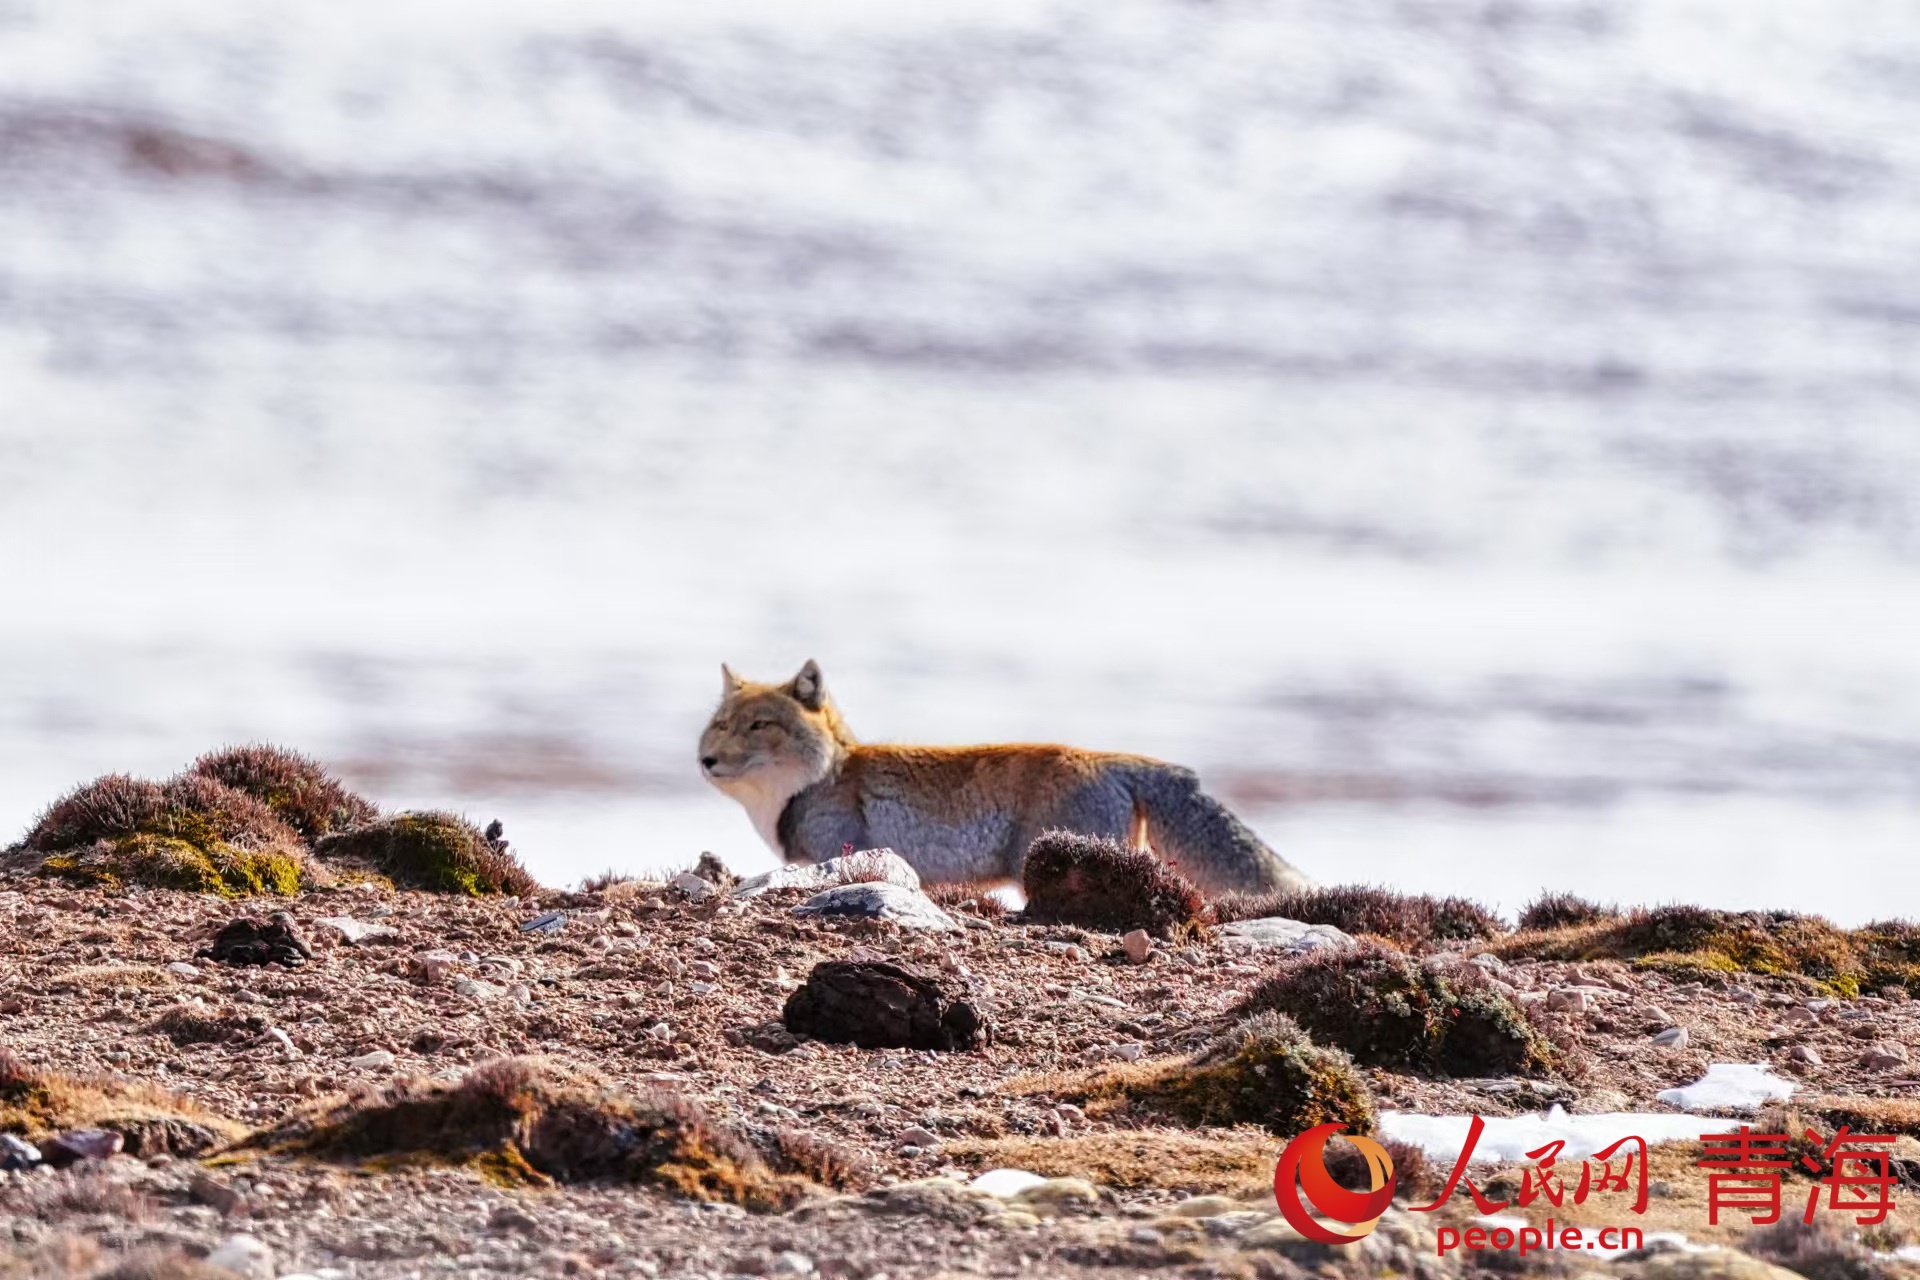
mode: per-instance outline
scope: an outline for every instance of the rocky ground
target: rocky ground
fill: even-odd
[[[1434,1228],[1472,1218],[1463,1196],[1435,1215],[1394,1210],[1365,1245],[1332,1248],[1305,1241],[1277,1217],[1269,1184],[1280,1141],[1254,1127],[1195,1129],[1068,1103],[1052,1083],[1105,1064],[1189,1053],[1206,1043],[1277,957],[1213,930],[1130,954],[1119,936],[956,910],[957,934],[794,914],[808,890],[780,888],[749,900],[630,881],[588,893],[476,898],[350,884],[251,902],[172,891],[100,891],[16,873],[0,881],[0,1044],[35,1072],[151,1085],[180,1098],[202,1135],[112,1156],[0,1174],[0,1275],[258,1276],[623,1275],[1112,1275],[1164,1269],[1191,1276],[1399,1273],[1438,1276],[1491,1268],[1660,1276],[1766,1275],[1767,1263],[1699,1243],[1743,1244],[1741,1231],[1708,1228],[1691,1153],[1662,1148],[1647,1229],[1689,1236],[1619,1260],[1435,1253]],[[1803,981],[1739,974],[1691,982],[1617,962],[1551,963],[1511,955],[1479,962],[1567,1049],[1560,1069],[1532,1078],[1445,1079],[1369,1067],[1363,1074],[1381,1110],[1512,1115],[1557,1102],[1577,1111],[1663,1110],[1654,1093],[1698,1079],[1711,1062],[1760,1062],[1800,1082],[1799,1116],[1826,1132],[1841,1115],[1901,1128],[1903,1159],[1920,1155],[1920,1004],[1893,989],[1848,1000],[1825,997]],[[764,1151],[796,1143],[831,1154],[831,1177],[780,1209],[755,1211],[624,1184],[543,1185],[476,1166],[392,1155],[363,1163],[230,1147],[237,1134],[271,1127],[328,1096],[415,1076],[446,1081],[504,1055],[545,1055],[630,1091],[673,1090]],[[973,1051],[862,1049],[796,1038],[778,1025],[784,1002],[820,961],[867,957],[906,963],[951,983],[993,1018],[993,1042]],[[235,915],[283,906],[313,955],[300,966],[229,966],[197,954]],[[1836,1244],[1800,1269],[1820,1279],[1920,1271],[1893,1251],[1913,1240],[1920,1185],[1894,1188],[1902,1208],[1860,1246]],[[1051,1179],[1011,1198],[969,1188],[967,1180],[992,1167],[1028,1170]],[[1501,946],[1467,942],[1429,950],[1450,964]],[[545,931],[522,927],[555,910],[565,915]]]

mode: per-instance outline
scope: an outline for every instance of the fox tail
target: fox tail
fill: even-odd
[[[1128,842],[1135,847],[1149,846],[1209,894],[1236,891],[1260,892],[1311,888],[1314,882],[1279,856],[1225,806],[1201,790],[1195,772],[1172,764],[1140,767],[1129,780],[1134,807]]]

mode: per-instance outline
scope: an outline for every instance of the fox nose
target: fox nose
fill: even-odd
[[[711,770],[719,763],[718,757],[712,755],[702,756],[701,762],[704,769]]]

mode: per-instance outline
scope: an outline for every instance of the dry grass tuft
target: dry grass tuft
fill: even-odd
[[[1604,907],[1572,894],[1564,893],[1543,893],[1523,910],[1517,923],[1520,931],[1557,929],[1589,924],[1599,921],[1619,918],[1621,913],[1617,907]]]
[[[696,1103],[665,1090],[621,1093],[591,1075],[539,1058],[505,1058],[480,1065],[455,1084],[412,1078],[322,1102],[246,1140],[245,1147],[331,1159],[466,1164],[501,1182],[578,1182],[602,1180],[655,1185],[694,1199],[732,1202],[756,1208],[781,1207],[803,1194],[803,1183],[774,1175],[746,1143],[712,1123]]]
[[[1115,841],[1053,830],[1040,836],[1029,846],[1022,872],[1022,887],[1027,899],[1025,918],[1030,921],[1073,925],[1120,934],[1137,928],[1164,939],[1199,922],[1205,906],[1199,890],[1180,873],[1148,851],[1132,849]]]
[[[347,789],[316,760],[298,752],[266,744],[251,744],[206,754],[194,762],[190,773],[209,778],[255,798],[309,841],[334,832],[361,825],[377,817],[377,806]]]
[[[1920,1138],[1920,1099],[1824,1095],[1803,1095],[1795,1098],[1795,1106],[1805,1113],[1820,1118],[1822,1129],[1831,1130],[1844,1123],[1855,1133],[1900,1134]]]
[[[923,886],[923,892],[944,910],[949,912],[962,911],[983,919],[996,920],[1003,919],[1008,910],[1002,900],[977,885],[963,882],[948,883]]]
[[[943,1155],[976,1168],[1008,1167],[1024,1169],[1046,1176],[1078,1176],[1122,1190],[1159,1189],[1266,1198],[1270,1204],[1273,1167],[1284,1144],[1279,1138],[1258,1127],[1244,1126],[1197,1133],[1185,1129],[1145,1128],[1060,1138],[1014,1137],[954,1140],[943,1144]]]
[[[1089,1114],[1101,1115],[1120,1110],[1163,1115],[1194,1126],[1258,1125],[1286,1137],[1331,1120],[1343,1123],[1354,1133],[1370,1133],[1376,1120],[1371,1094],[1346,1053],[1314,1045],[1296,1023],[1270,1011],[1241,1022],[1190,1057],[1123,1064],[1081,1074],[1058,1074],[1026,1078],[1008,1086],[1020,1092],[1048,1094],[1089,1103]]]
[[[100,1128],[122,1133],[130,1154],[195,1154],[216,1143],[238,1137],[244,1130],[189,1101],[150,1084],[105,1078],[79,1078],[35,1070],[13,1053],[0,1049],[0,1132],[18,1133],[32,1141],[74,1128]]]
[[[367,871],[389,878],[395,886],[474,895],[497,894],[533,896],[540,886],[500,841],[490,839],[478,827],[456,815],[435,810],[391,815],[352,830],[324,837],[315,843],[315,855],[329,864]]]
[[[1271,1010],[1289,1016],[1319,1041],[1336,1045],[1364,1064],[1462,1076],[1545,1072],[1554,1054],[1520,1009],[1498,992],[1476,966],[1464,964],[1441,970],[1426,967],[1379,943],[1366,941],[1349,950],[1321,950],[1294,957],[1274,968],[1235,1012],[1244,1017]]]
[[[768,1165],[777,1172],[797,1175],[836,1190],[859,1190],[872,1185],[878,1175],[877,1167],[859,1150],[798,1128],[787,1127],[776,1130],[768,1141],[765,1153]]]
[[[1740,1244],[1745,1252],[1810,1280],[1889,1280],[1906,1273],[1904,1268],[1847,1235],[1831,1214],[1817,1215],[1811,1225],[1790,1213],[1778,1223],[1747,1232]]]
[[[1213,901],[1212,916],[1217,923],[1276,916],[1315,924],[1329,924],[1353,935],[1372,934],[1410,948],[1442,942],[1487,939],[1504,931],[1500,919],[1485,908],[1467,899],[1398,894],[1382,887],[1360,885],[1257,894],[1229,893]]]
[[[1896,987],[1920,994],[1920,926],[1901,921],[1882,922],[1849,932],[1820,917],[1786,912],[1725,912],[1678,904],[1549,929],[1525,931],[1496,942],[1487,949],[1502,958],[1571,961],[1619,959],[1683,980],[1712,980],[1734,972],[1804,980],[1846,998],[1880,987]]]

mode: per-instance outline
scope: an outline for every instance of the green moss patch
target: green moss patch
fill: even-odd
[[[506,893],[526,896],[537,892],[540,886],[506,850],[467,820],[446,812],[428,811],[391,815],[355,829],[320,839],[315,846],[316,856],[334,867],[383,875],[398,887],[477,895]]]
[[[163,785],[113,774],[83,785],[48,809],[13,852],[47,874],[87,884],[111,887],[137,886],[217,894],[225,898],[264,893],[297,893],[308,871],[306,850],[297,832],[255,798],[204,776],[185,774]]]
[[[1364,942],[1352,950],[1320,950],[1285,961],[1264,979],[1237,1011],[1243,1017],[1271,1010],[1289,1016],[1321,1043],[1336,1045],[1364,1064],[1459,1076],[1537,1074],[1550,1069],[1555,1052],[1522,1012],[1475,967],[1464,963],[1434,970],[1378,943]]]
[[[1193,1126],[1257,1125],[1287,1137],[1322,1123],[1340,1122],[1356,1133],[1371,1132],[1377,1120],[1370,1092],[1347,1054],[1313,1044],[1297,1024],[1280,1014],[1267,1012],[1245,1020],[1189,1058],[1126,1064],[1079,1078],[1044,1078],[1033,1083],[1033,1090],[1086,1101],[1093,1115],[1120,1109],[1162,1115]]]
[[[714,1124],[696,1103],[665,1090],[624,1093],[587,1074],[538,1058],[511,1058],[482,1064],[455,1084],[413,1078],[322,1102],[244,1140],[240,1148],[380,1164],[451,1164],[472,1167],[491,1180],[507,1184],[606,1181],[654,1185],[686,1197],[764,1208],[786,1206],[805,1193],[806,1183],[773,1174],[748,1144]]]
[[[1821,917],[1787,912],[1722,912],[1686,905],[1632,911],[1560,928],[1523,931],[1487,949],[1504,958],[1576,961],[1617,958],[1680,980],[1717,981],[1735,973],[1806,981],[1835,994],[1848,997],[1883,987],[1898,987],[1920,994],[1920,926],[1904,921],[1884,921],[1855,930],[1844,930]]]

